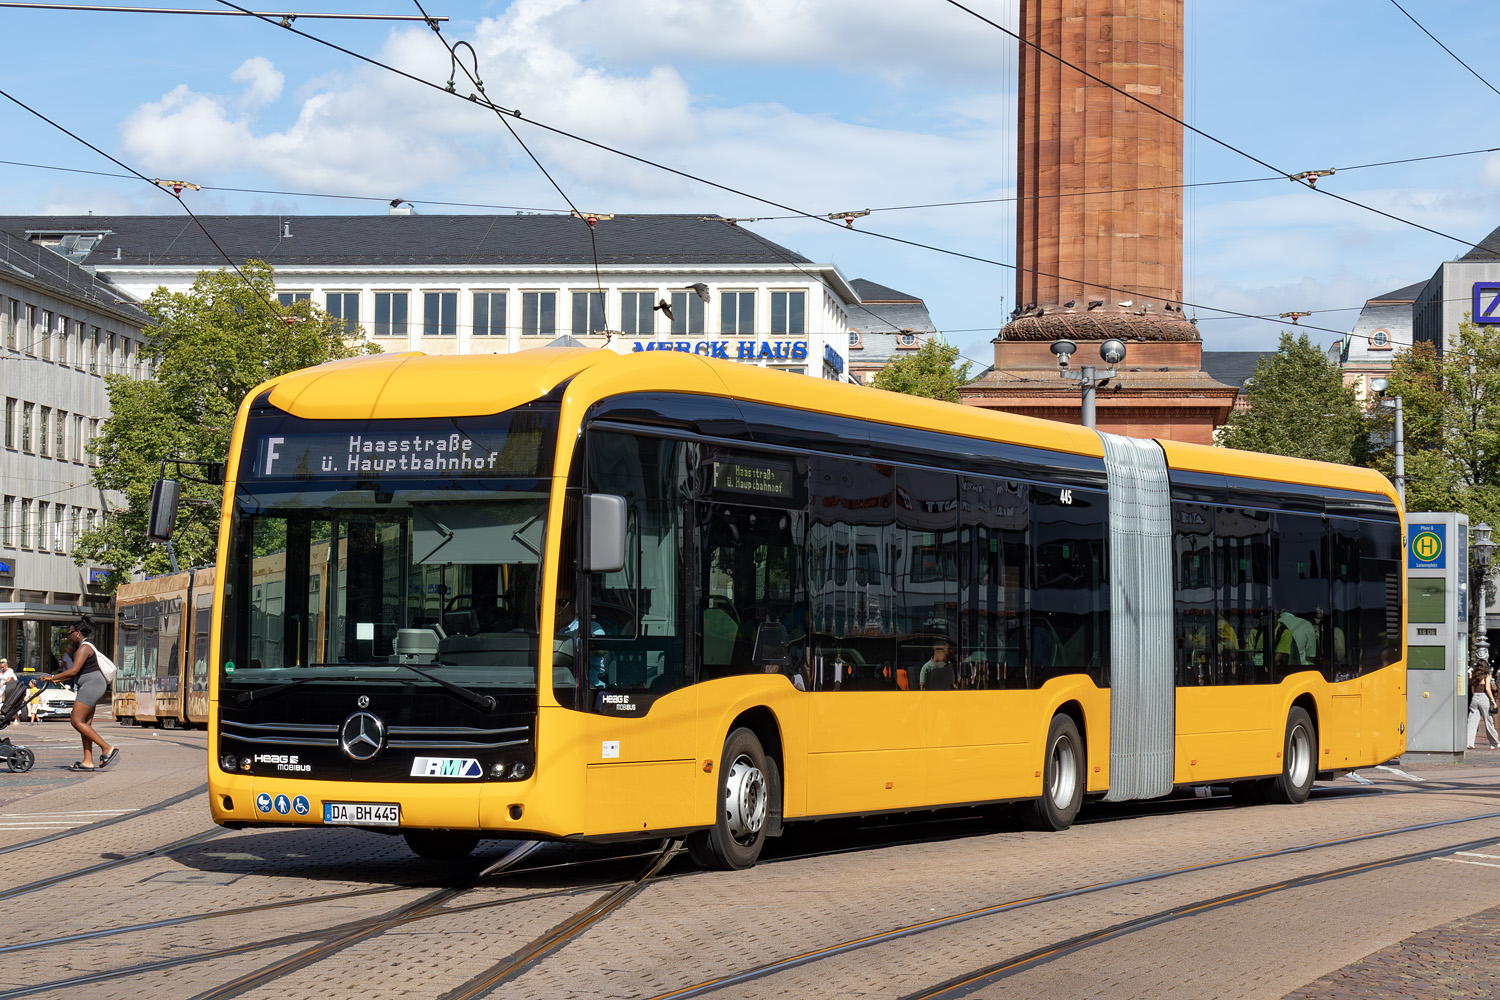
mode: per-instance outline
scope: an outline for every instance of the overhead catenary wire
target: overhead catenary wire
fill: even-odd
[[[280,317],[280,311],[264,293],[253,284],[193,212],[180,195],[162,187],[154,180],[146,176],[20,100],[7,91],[0,89],[0,95],[14,104],[124,169],[156,190],[161,191],[173,197],[249,288],[256,291],[274,316]]]
[[[840,223],[813,213],[669,166],[543,122],[521,116],[519,111],[506,108],[477,93],[465,97],[435,83],[289,25],[277,25],[300,36],[443,93],[447,93],[492,111],[510,128],[508,115],[548,132],[621,157],[722,191],[798,214],[804,218],[867,236],[976,262],[1014,270],[1016,265],[980,256],[890,235],[867,229],[848,229]],[[1184,301],[1183,306],[1259,320],[1254,314]],[[222,4],[241,10],[248,10],[228,0],[216,0]],[[1094,285],[1109,291],[1129,293],[1129,289]],[[1344,331],[1323,328],[1303,327],[1341,335]],[[1082,280],[1059,275],[1043,274],[1066,281]]]
[[[15,8],[100,13],[98,12],[145,14],[224,16],[245,16],[242,12],[192,8],[129,7],[125,6],[47,2],[31,2],[27,0],[0,0],[0,8]],[[356,20],[411,22],[421,21],[425,19],[414,15],[296,12],[282,12],[259,12],[255,15],[282,18],[289,20],[308,19]],[[445,16],[436,19],[443,21],[450,20]]]
[[[1292,177],[1292,173],[1282,169],[1254,154],[1186,122],[1176,116],[1121,88],[1029,40],[956,0],[942,0],[950,5],[987,24],[1047,57],[1185,129],[1221,147],[1288,178]],[[1322,188],[1306,181],[1295,181],[1310,190],[1372,213],[1470,247],[1477,247],[1478,244]]]
[[[1451,49],[1434,35],[1396,0],[1390,2],[1417,27],[1465,69],[1493,92],[1500,96],[1500,91],[1477,71],[1461,58]]]

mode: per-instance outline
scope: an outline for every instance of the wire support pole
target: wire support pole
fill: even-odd
[[[289,22],[298,19],[325,19],[415,22],[448,21],[447,16],[431,17],[412,15],[272,11],[260,12],[182,8],[130,7],[92,4],[76,4],[29,2],[21,0],[0,0],[0,8],[14,8],[87,12],[142,13],[181,15],[246,16],[279,18]]]

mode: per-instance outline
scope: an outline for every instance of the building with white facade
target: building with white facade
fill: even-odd
[[[381,216],[200,216],[214,241],[181,216],[0,217],[0,229],[35,243],[58,246],[71,240],[76,258],[133,295],[145,297],[158,287],[186,291],[199,271],[228,266],[215,243],[237,263],[258,259],[274,266],[277,293],[285,304],[306,298],[361,329],[386,351],[419,350],[429,354],[506,353],[541,346],[567,335],[584,344],[624,352],[680,350],[824,378],[847,378],[850,308],[860,301],[855,288],[830,264],[818,264],[721,218],[684,215],[616,215],[584,219],[554,215],[431,216],[395,213]]]
[[[0,651],[18,670],[53,669],[51,657],[60,650],[64,625],[87,611],[100,626],[95,639],[105,649],[112,643],[112,599],[98,586],[103,570],[75,564],[72,556],[78,535],[97,525],[121,498],[104,494],[90,482],[95,461],[86,450],[109,411],[104,375],[107,371],[145,377],[140,356],[142,330],[150,319],[129,296],[58,254],[0,231],[0,399],[4,408],[3,445],[0,449]]]

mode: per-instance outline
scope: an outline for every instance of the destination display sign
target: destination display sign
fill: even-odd
[[[794,475],[790,463],[783,465],[760,461],[751,462],[741,459],[730,459],[713,461],[713,486],[715,490],[791,499],[794,495]]]
[[[256,440],[251,477],[256,479],[453,478],[535,477],[541,473],[538,467],[543,438],[540,427],[503,427],[457,431],[450,428],[440,429],[370,431],[366,429],[323,433],[264,433]]]

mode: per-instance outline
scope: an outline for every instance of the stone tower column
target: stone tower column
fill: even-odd
[[[1076,316],[1114,314],[1182,320],[1176,306],[1182,297],[1182,211],[1183,133],[1179,125],[1023,44],[1020,49],[1017,269],[1016,305],[1025,317],[1071,312]],[[1183,112],[1183,0],[1020,0],[1021,32],[1025,39],[1181,120]],[[1091,300],[1105,303],[1089,311]]]

